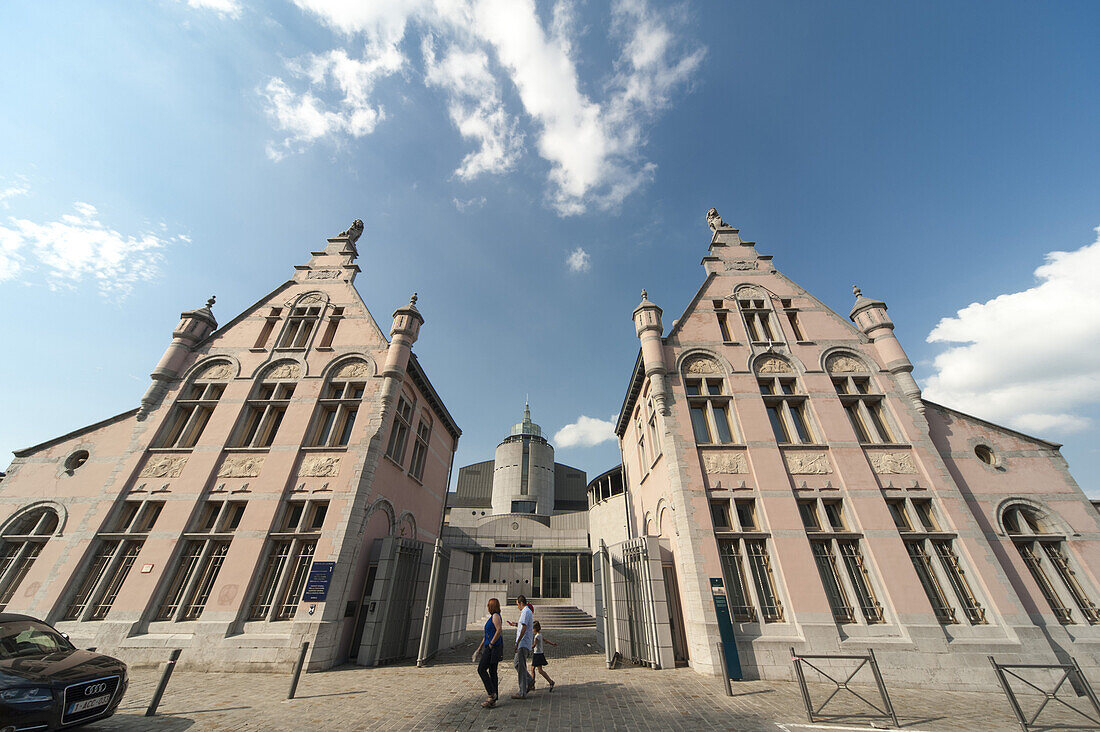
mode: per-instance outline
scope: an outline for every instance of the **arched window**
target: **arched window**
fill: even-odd
[[[1100,624],[1100,613],[1076,575],[1065,545],[1065,536],[1057,530],[1056,524],[1031,507],[1021,504],[1015,504],[1005,509],[1002,515],[1003,526],[1028,568],[1055,615],[1063,624],[1074,624],[1082,619],[1089,624]]]
[[[897,442],[884,402],[884,396],[875,386],[867,366],[860,360],[844,353],[835,353],[826,359],[826,369],[830,374],[834,386],[860,442],[867,443],[893,443]]]
[[[159,448],[192,448],[196,444],[225,388],[225,382],[233,376],[234,370],[230,363],[218,362],[204,368],[181,390],[171,413],[161,433],[152,446]]]
[[[370,374],[369,366],[363,361],[356,360],[344,364],[337,368],[323,389],[319,403],[317,416],[309,444],[312,446],[345,447],[349,442],[358,410],[366,389],[366,380]]]
[[[731,420],[732,403],[730,395],[725,389],[725,381],[720,362],[708,355],[700,354],[688,358],[683,365],[685,393],[687,397],[695,442],[702,445],[738,443],[735,427],[736,420]],[[655,442],[656,432],[654,420],[651,440]]]
[[[42,507],[28,511],[11,522],[0,535],[0,611],[4,610],[49,538],[55,533],[60,522],[56,511],[49,507]]]
[[[815,439],[806,404],[806,396],[800,389],[796,373],[790,363],[778,356],[767,355],[758,359],[755,365],[760,391],[763,397],[775,438],[781,444],[814,444]]]
[[[297,381],[301,374],[301,368],[297,363],[287,362],[277,365],[266,372],[254,387],[252,394],[248,400],[232,446],[237,447],[270,447],[273,441],[293,395]]]

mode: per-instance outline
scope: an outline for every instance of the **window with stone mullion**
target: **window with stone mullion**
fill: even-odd
[[[272,533],[270,546],[263,563],[263,570],[249,609],[248,620],[284,621],[293,619],[300,602],[309,568],[312,562],[328,506],[327,501],[289,501],[284,506],[277,524],[278,531]]]
[[[838,623],[852,623],[855,619],[854,612],[843,586],[832,545],[831,540],[816,539],[811,541],[811,546],[815,561],[826,592],[834,618]]]
[[[279,342],[278,349],[302,349],[306,347],[320,317],[321,308],[317,306],[304,306],[294,308],[289,316],[284,330]]]
[[[243,420],[233,447],[270,447],[274,440],[294,392],[296,384],[281,382],[264,382],[258,386],[253,397],[247,401]]]
[[[160,436],[152,446],[163,448],[192,448],[196,444],[207,424],[217,403],[224,391],[225,385],[216,383],[206,384],[195,383],[188,386],[185,394],[178,398],[164,429]]]
[[[806,406],[806,396],[799,392],[796,379],[789,377],[761,377],[759,381],[760,389],[776,440],[783,444],[815,444],[815,439]]]
[[[418,424],[417,429],[413,453],[409,472],[411,476],[418,480],[422,480],[429,447],[432,427],[432,423],[422,416]]]
[[[346,447],[349,442],[359,406],[365,392],[365,384],[361,382],[334,381],[327,385],[319,404],[318,417],[311,442],[311,446]]]
[[[883,394],[871,392],[872,383],[869,376],[834,376],[833,383],[859,441],[866,443],[893,443],[897,441],[887,416]]]
[[[693,431],[696,444],[733,444],[735,440],[730,412],[731,399],[725,392],[723,378],[711,378],[709,379],[687,379],[685,385]]]

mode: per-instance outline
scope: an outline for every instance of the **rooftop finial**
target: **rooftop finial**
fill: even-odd
[[[862,296],[862,292],[860,288],[858,286],[854,285],[853,285],[852,289],[853,293],[857,298]]]
[[[415,306],[415,305],[418,300],[418,295],[415,291],[411,297],[410,301],[410,305]]]
[[[212,295],[208,300],[206,304],[207,309],[208,308],[212,308],[215,303],[216,297],[216,295]]]
[[[647,301],[648,299],[647,294],[647,290],[643,288],[641,292],[641,296],[643,301]]]
[[[729,228],[729,226],[718,213],[717,209],[712,207],[706,214],[706,222],[712,231],[716,231],[720,228]]]

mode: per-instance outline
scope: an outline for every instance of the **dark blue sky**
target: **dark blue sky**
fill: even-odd
[[[222,323],[284,280],[314,247],[358,217],[366,222],[358,287],[381,324],[415,289],[426,320],[416,352],[464,432],[456,466],[489,458],[530,394],[533,417],[552,435],[581,416],[609,421],[621,404],[637,348],[630,315],[643,286],[664,309],[668,327],[698,288],[709,235],[702,216],[713,205],[785,273],[845,315],[853,282],[887,303],[923,386],[945,403],[1059,442],[1082,488],[1100,496],[1095,428],[1100,395],[1100,275],[1091,268],[1100,216],[1100,43],[1100,6],[1094,3],[698,3],[667,12],[632,1],[530,7],[476,0],[462,18],[446,17],[417,0],[373,16],[350,5],[307,0],[251,6],[224,0],[223,12],[162,0],[113,4],[10,2],[0,6],[0,296],[3,342],[22,355],[0,361],[0,451],[7,453],[136,406],[180,313],[216,293]],[[614,441],[558,448],[558,460],[596,474],[619,461]],[[951,337],[974,343],[925,342],[935,326],[972,303],[989,303],[949,323]],[[1050,251],[1073,252],[1058,271],[1039,281],[1034,273]],[[588,267],[574,272],[566,259],[580,247]],[[482,169],[457,172],[480,149]]]

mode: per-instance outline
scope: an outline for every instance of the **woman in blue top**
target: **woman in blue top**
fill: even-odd
[[[478,672],[483,682],[488,695],[482,706],[486,708],[494,707],[498,697],[498,680],[497,667],[503,656],[502,618],[500,612],[500,604],[498,598],[493,598],[488,601],[488,610],[490,615],[484,627],[484,637],[483,642],[479,648],[479,659]]]

